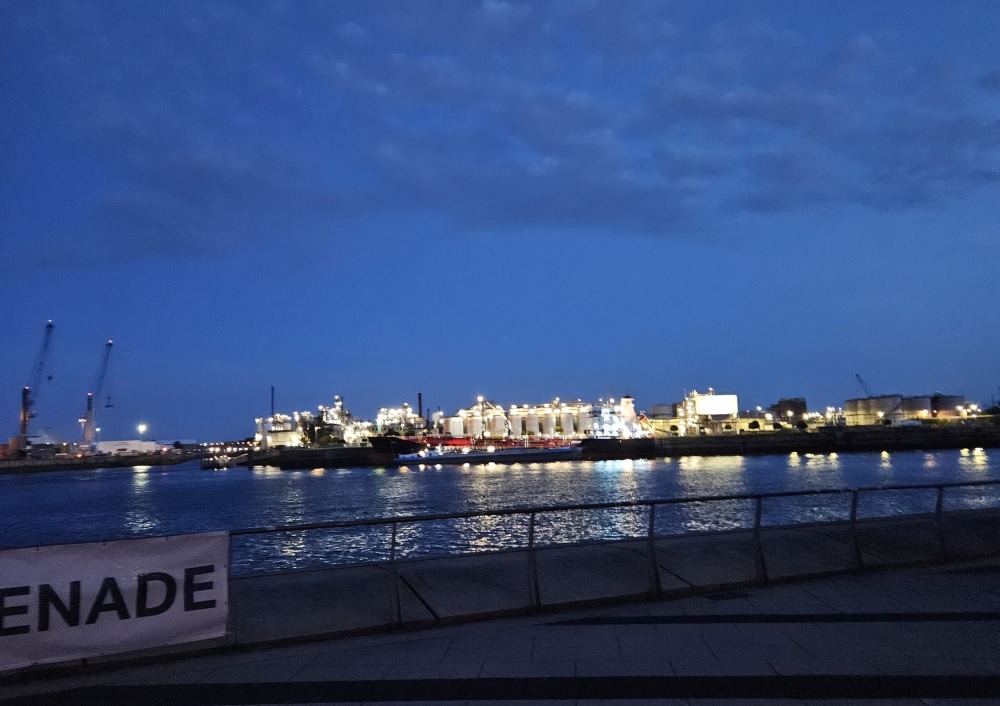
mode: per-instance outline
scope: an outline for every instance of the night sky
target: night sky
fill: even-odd
[[[139,420],[159,439],[245,437],[268,408],[273,384],[280,412],[331,404],[335,393],[360,417],[406,400],[451,412],[482,394],[503,404],[633,394],[640,409],[680,399],[686,388],[738,393],[743,409],[803,395],[815,410],[861,395],[855,372],[877,393],[955,393],[988,404],[1000,385],[1000,41],[1000,2],[584,2],[199,2],[2,2],[0,16],[0,437],[15,432],[20,388],[27,382],[47,319],[55,321],[50,382],[39,392],[37,425],[73,439],[107,339],[115,339],[109,384],[115,407],[98,415],[103,438],[133,437]]]

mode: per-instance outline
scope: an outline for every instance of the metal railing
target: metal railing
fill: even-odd
[[[1000,480],[861,487],[838,489],[817,489],[763,493],[717,495],[663,499],[511,508],[488,511],[416,515],[345,521],[301,523],[230,531],[231,536],[245,536],[358,528],[384,527],[389,529],[388,563],[395,576],[397,600],[399,591],[399,564],[403,559],[399,528],[403,525],[419,525],[435,522],[504,517],[522,517],[526,519],[526,544],[513,548],[526,550],[528,558],[528,583],[534,606],[539,605],[537,550],[546,548],[575,546],[612,541],[611,537],[576,542],[540,544],[538,538],[538,520],[540,516],[566,512],[624,510],[637,510],[646,512],[645,534],[616,538],[621,540],[646,541],[650,567],[650,592],[660,594],[659,568],[654,543],[659,538],[697,534],[691,531],[668,534],[656,532],[657,507],[683,506],[696,503],[741,502],[753,503],[753,526],[732,528],[752,531],[755,554],[756,580],[766,583],[769,579],[763,536],[765,528],[801,526],[817,522],[796,522],[780,525],[764,524],[765,501],[816,496],[843,496],[850,499],[848,518],[855,568],[864,568],[865,563],[858,532],[859,514],[859,499],[865,494],[899,491],[935,491],[934,513],[918,513],[922,516],[931,515],[935,524],[940,557],[947,558],[943,520],[947,490],[1000,486]],[[426,555],[421,558],[491,553],[511,551],[511,547],[493,547],[486,551],[464,551]],[[334,565],[382,564],[382,561],[350,562]],[[904,516],[891,514],[865,518],[870,520]]]

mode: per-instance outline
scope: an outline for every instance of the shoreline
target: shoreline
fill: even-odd
[[[201,459],[201,452],[169,452],[156,454],[140,454],[116,456],[88,456],[79,458],[21,459],[0,459],[0,475],[25,474],[51,471],[82,470],[139,466],[168,466]]]

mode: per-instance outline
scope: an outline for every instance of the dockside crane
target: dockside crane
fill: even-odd
[[[28,436],[30,421],[36,414],[34,408],[38,398],[43,377],[46,381],[51,381],[53,376],[47,372],[48,355],[50,350],[54,325],[50,319],[45,326],[42,341],[28,380],[28,384],[22,389],[21,396],[19,422],[17,435],[11,439],[10,452],[22,453],[26,451],[28,444]]]
[[[100,400],[108,374],[113,341],[109,339],[106,344],[104,352],[98,370],[92,392],[87,392],[86,409],[80,421],[83,433],[83,445],[89,449],[93,448],[96,426],[96,417],[94,401],[95,397]],[[110,395],[104,407],[109,408],[113,406]]]

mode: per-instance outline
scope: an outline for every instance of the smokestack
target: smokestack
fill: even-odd
[[[423,412],[422,393],[418,391],[418,416],[423,418]]]
[[[270,387],[271,397],[271,417],[273,418],[275,414],[275,388],[273,385]]]

